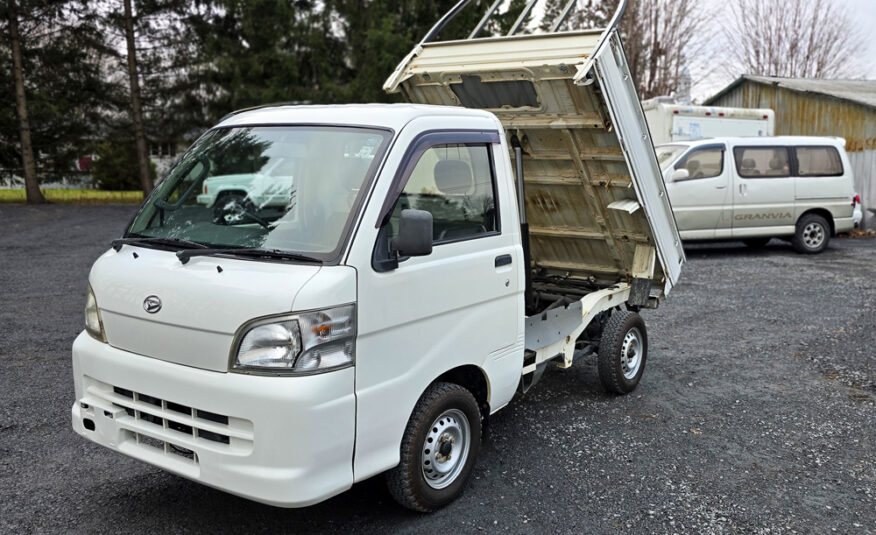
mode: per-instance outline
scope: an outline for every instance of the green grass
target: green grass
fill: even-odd
[[[91,190],[45,189],[41,191],[48,202],[59,204],[85,204],[89,205],[100,204],[140,204],[143,199],[143,193],[139,191],[113,191]],[[26,198],[24,189],[0,189],[0,203],[24,203]]]

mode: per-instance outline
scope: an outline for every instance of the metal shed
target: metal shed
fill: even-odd
[[[707,99],[704,104],[712,106],[755,108],[770,108],[776,111],[775,135],[803,135],[843,137],[846,141],[846,146],[855,176],[855,190],[861,195],[864,212],[863,228],[876,229],[876,215],[869,210],[876,209],[876,80],[831,80],[786,78],[744,75],[711,98]]]

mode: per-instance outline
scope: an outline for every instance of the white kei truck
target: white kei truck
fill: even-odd
[[[178,475],[245,498],[282,507],[302,507],[325,500],[368,478],[385,472],[391,494],[405,507],[428,513],[459,497],[470,475],[490,416],[535,384],[548,366],[567,370],[577,358],[595,355],[605,389],[622,395],[637,387],[648,357],[648,337],[639,309],[656,308],[678,280],[685,255],[616,26],[624,1],[606,29],[519,36],[525,12],[508,36],[476,38],[501,1],[495,2],[469,40],[437,41],[434,36],[468,3],[462,0],[447,13],[386,81],[385,90],[403,93],[409,105],[269,106],[231,114],[193,144],[145,201],[119,240],[95,262],[89,277],[85,324],[72,349],[75,392],[71,425],[84,438]],[[210,176],[260,175],[284,154],[295,155],[289,199],[281,209],[231,201],[225,205],[234,217],[220,217],[197,199]]]

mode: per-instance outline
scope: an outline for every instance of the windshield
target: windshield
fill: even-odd
[[[687,145],[663,145],[655,147],[655,149],[659,165],[662,170],[665,170],[681,153],[687,149]]]
[[[146,201],[131,224],[126,237],[169,238],[187,240],[212,247],[252,247],[300,253],[328,261],[336,258],[370,181],[378,166],[391,136],[387,131],[366,128],[297,126],[217,128],[203,136],[182,158]]]

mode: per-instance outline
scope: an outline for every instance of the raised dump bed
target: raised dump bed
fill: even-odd
[[[521,172],[525,212],[522,218],[528,225],[531,260],[531,286],[536,294],[556,292],[569,297],[624,282],[632,285],[634,306],[655,306],[677,280],[684,255],[644,117],[613,21],[608,29],[534,35],[517,35],[430,43],[442,23],[405,58],[383,87],[389,92],[401,92],[409,102],[485,109],[497,115],[506,130],[514,164]]]

